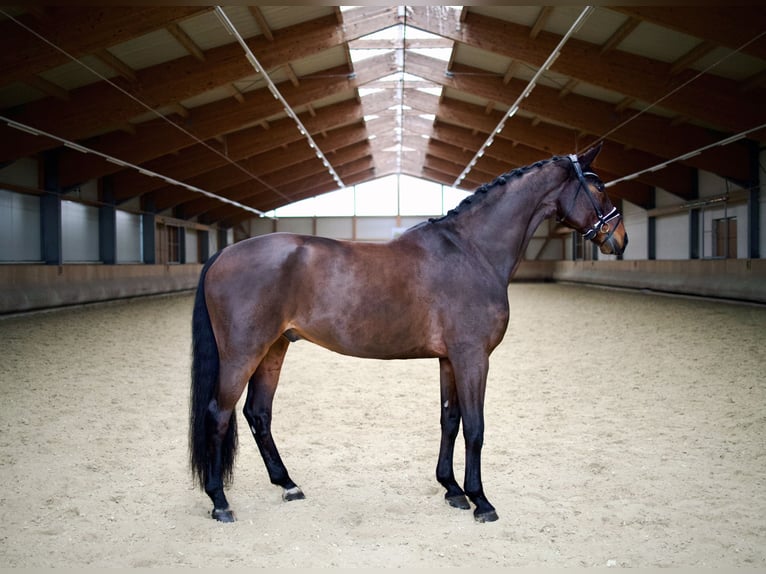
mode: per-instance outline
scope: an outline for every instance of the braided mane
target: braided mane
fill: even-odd
[[[459,205],[452,209],[444,216],[437,218],[430,218],[428,221],[432,223],[453,219],[473,206],[479,203],[487,197],[489,191],[499,186],[505,185],[511,180],[520,178],[528,172],[541,168],[546,165],[561,159],[559,155],[548,159],[539,161],[533,164],[517,168],[510,172],[505,173],[495,178],[492,182],[483,184],[475,190],[473,194],[462,200]]]

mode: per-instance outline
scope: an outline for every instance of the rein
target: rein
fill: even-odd
[[[597,220],[588,230],[580,232],[586,240],[593,240],[600,233],[607,234],[599,246],[611,241],[617,225],[612,226],[609,222],[617,218],[621,218],[621,215],[614,206],[607,214],[603,214],[598,204],[589,190],[585,178],[586,175],[592,175],[597,178],[596,173],[590,172],[583,172],[576,154],[570,154],[568,157],[572,164],[579,181],[579,186],[572,199],[569,206],[564,215],[559,221],[563,222],[566,220],[574,205],[581,189],[585,189],[587,195],[592,205],[597,216]]]

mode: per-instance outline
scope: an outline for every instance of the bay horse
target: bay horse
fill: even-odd
[[[193,476],[213,502],[212,517],[224,523],[236,520],[224,493],[224,485],[230,482],[237,445],[235,406],[247,385],[244,413],[272,483],[283,488],[283,500],[304,499],[303,492],[290,477],[271,435],[272,405],[288,344],[302,338],[344,355],[382,359],[438,358],[440,370],[441,406],[441,440],[435,476],[446,490],[445,499],[453,507],[469,509],[472,501],[477,522],[497,521],[497,512],[484,494],[480,467],[484,430],[483,408],[490,355],[503,338],[509,321],[508,285],[536,228],[551,215],[599,246],[604,254],[621,254],[628,241],[622,218],[605,193],[602,181],[588,168],[600,150],[598,145],[579,155],[557,156],[505,174],[479,188],[445,216],[420,223],[383,245],[274,232],[232,244],[212,256],[202,268],[193,310],[192,374],[190,405],[190,462]],[[462,488],[453,473],[453,450],[462,420],[465,446],[465,474]]]

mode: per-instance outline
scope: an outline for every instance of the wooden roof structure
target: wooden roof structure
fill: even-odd
[[[31,156],[56,158],[58,184],[65,192],[97,177],[104,200],[225,227],[292,202],[398,172],[470,190],[508,170],[554,155],[581,151],[599,140],[605,144],[596,164],[612,195],[650,209],[655,186],[690,201],[696,197],[695,169],[705,169],[744,186],[752,182],[759,141],[766,140],[766,10],[758,6],[600,6],[584,12],[585,6],[359,6],[47,6],[0,6],[0,166]]]

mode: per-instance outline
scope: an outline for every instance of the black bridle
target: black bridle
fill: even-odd
[[[598,244],[600,246],[606,243],[612,243],[613,235],[620,221],[615,224],[610,224],[610,222],[616,219],[621,219],[621,215],[614,206],[608,213],[604,214],[599,205],[591,193],[585,180],[586,175],[597,177],[593,172],[583,172],[576,154],[570,154],[569,157],[579,181],[579,185],[568,207],[560,221],[564,224],[574,205],[581,189],[585,189],[587,195],[596,213],[597,219],[589,228],[580,232],[586,240],[594,240],[599,233],[603,233],[607,235],[602,242]]]

